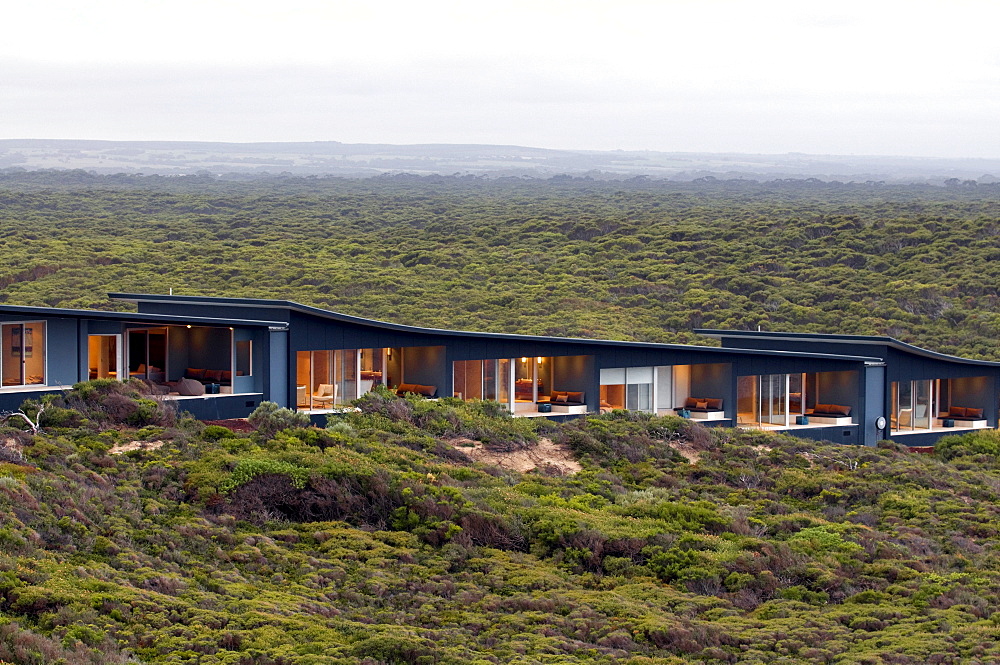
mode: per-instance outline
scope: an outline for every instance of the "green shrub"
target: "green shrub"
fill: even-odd
[[[248,423],[266,438],[273,438],[275,434],[283,430],[298,427],[307,427],[310,423],[310,419],[308,414],[301,412],[294,411],[286,407],[280,407],[275,402],[263,401],[251,414],[248,418]]]
[[[345,437],[350,438],[357,436],[357,431],[349,423],[341,421],[336,421],[327,425],[327,431],[335,434],[339,434]]]
[[[951,435],[940,437],[934,447],[935,455],[946,461],[961,457],[973,455],[987,455],[1000,459],[1000,430],[990,429],[983,429],[960,435]]]
[[[201,434],[203,438],[209,441],[218,441],[225,438],[232,438],[237,436],[233,431],[226,427],[217,425],[209,425],[204,428]]]
[[[245,484],[259,476],[268,475],[280,475],[287,476],[294,487],[300,489],[305,487],[309,479],[309,470],[305,468],[287,462],[270,459],[244,459],[239,462],[228,479],[220,485],[220,491],[229,492]]]
[[[177,411],[173,402],[158,400],[147,383],[134,379],[124,382],[108,379],[76,383],[72,388],[61,395],[46,398],[48,407],[43,417],[43,423],[51,422],[53,426],[78,426],[86,422],[96,429],[103,429],[127,425],[135,427],[151,426],[170,427],[177,423]],[[51,410],[51,421],[45,419]],[[72,412],[78,414],[78,418],[72,416]]]

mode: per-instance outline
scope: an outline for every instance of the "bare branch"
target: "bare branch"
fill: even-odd
[[[11,418],[18,417],[24,420],[31,430],[32,434],[37,434],[42,426],[40,424],[42,415],[46,409],[46,404],[41,404],[38,408],[33,421],[23,410],[0,412],[0,422],[5,422]]]

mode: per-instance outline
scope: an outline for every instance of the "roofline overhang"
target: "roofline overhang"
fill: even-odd
[[[904,352],[941,361],[990,367],[1000,367],[1000,362],[972,359],[944,354],[906,343],[888,336],[875,336],[817,333],[806,333],[786,332],[695,329],[695,333],[711,338],[722,340],[723,338],[740,339],[763,339],[773,341],[804,341],[885,346]]]
[[[150,323],[203,325],[207,327],[233,327],[240,326],[244,327],[267,328],[279,327],[287,330],[286,322],[209,317],[150,314],[131,312],[43,307],[32,306],[0,305],[0,314],[27,315],[49,318],[83,318],[116,320],[125,323]]]
[[[524,341],[581,345],[615,346],[667,351],[702,352],[718,354],[740,353],[749,355],[857,362],[881,362],[882,358],[861,356],[751,349],[738,349],[710,346],[627,341],[584,338],[554,337],[517,334],[424,328],[359,317],[301,304],[293,301],[244,298],[231,298],[153,294],[108,293],[110,298],[137,304],[141,302],[168,304],[182,304],[186,303],[219,306],[285,309],[296,312],[346,323],[414,334],[472,337],[508,341]]]

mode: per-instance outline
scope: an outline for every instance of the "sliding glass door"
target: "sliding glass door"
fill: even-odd
[[[167,329],[162,327],[157,329],[134,329],[128,331],[128,369],[130,377],[142,379],[157,384],[164,384],[167,380]]]
[[[894,431],[910,431],[924,429],[931,429],[937,412],[939,399],[935,388],[936,380],[914,380],[916,381],[893,382],[891,388],[893,407],[893,417]]]
[[[756,398],[755,413],[757,422],[763,425],[776,425],[785,427],[795,424],[795,417],[805,414],[805,388],[806,382],[802,373],[790,374],[764,375],[758,376],[756,395],[742,386],[740,392],[741,399]]]

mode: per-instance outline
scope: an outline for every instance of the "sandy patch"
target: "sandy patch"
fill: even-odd
[[[691,464],[695,464],[699,462],[700,458],[700,453],[693,448],[689,443],[679,441],[669,442],[668,445],[686,459]]]
[[[154,450],[163,446],[165,442],[160,439],[155,441],[132,441],[128,443],[121,444],[117,444],[110,449],[109,453],[118,455],[137,450]]]
[[[571,475],[582,470],[581,465],[573,459],[569,447],[557,445],[548,438],[540,438],[536,444],[524,449],[508,452],[488,450],[481,442],[465,438],[450,440],[449,443],[475,461],[523,473],[538,469],[563,475]]]

